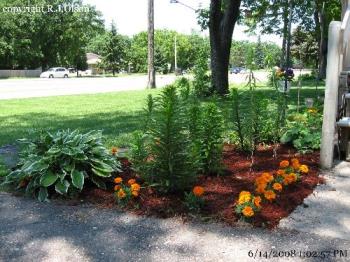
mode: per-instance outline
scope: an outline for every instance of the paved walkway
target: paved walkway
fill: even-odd
[[[288,218],[281,220],[279,227],[283,229],[297,230],[301,232],[307,232],[325,236],[350,240],[350,163],[346,162],[341,162],[336,165],[335,170],[323,174],[325,177],[327,183],[318,187],[311,196],[304,200],[304,206],[299,206]]]
[[[302,257],[308,251],[326,252],[317,255],[328,255],[329,250],[332,257],[335,250],[341,250],[350,249],[350,241],[316,235],[311,233],[300,233],[296,231],[284,230],[271,231],[251,228],[232,228],[219,225],[195,224],[183,224],[180,220],[174,219],[161,220],[152,218],[144,218],[118,212],[114,210],[103,210],[85,206],[64,206],[57,203],[43,204],[31,199],[17,198],[5,193],[0,193],[0,261],[106,261],[233,261],[306,261],[299,257],[301,251]],[[288,259],[281,259],[275,258],[267,259],[259,258],[259,254],[255,259],[249,257],[249,253],[254,256],[257,250],[273,255],[272,251],[281,251],[280,256],[291,250],[296,250],[296,257]],[[337,257],[325,259],[312,258],[307,261],[348,261],[350,257],[342,258]]]

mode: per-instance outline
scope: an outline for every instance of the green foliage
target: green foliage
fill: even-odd
[[[8,175],[10,171],[8,169],[3,162],[3,161],[0,157],[0,181],[2,181],[4,177]]]
[[[104,39],[103,44],[102,42],[100,53],[102,57],[102,61],[100,66],[105,69],[113,72],[113,76],[115,73],[127,68],[128,66],[128,57],[127,53],[129,49],[130,45],[129,39],[117,33],[116,24],[112,23],[110,31],[106,32],[103,39]]]
[[[185,192],[185,196],[184,203],[187,209],[192,213],[199,213],[204,204],[204,200],[202,197],[194,195],[194,193],[192,192],[188,192],[190,193]]]
[[[82,190],[86,180],[90,180],[98,187],[105,188],[104,179],[111,176],[111,173],[119,170],[120,165],[118,161],[112,156],[108,152],[102,144],[102,134],[98,131],[94,131],[84,134],[74,131],[65,130],[52,134],[47,132],[40,135],[38,139],[32,141],[24,139],[20,141],[27,145],[25,150],[22,154],[20,161],[15,171],[11,172],[6,178],[4,184],[17,184],[19,188],[25,185],[26,189],[26,193],[36,195],[40,201],[46,201],[49,196],[49,192],[54,190],[58,193],[64,195],[81,191]]]
[[[210,77],[208,74],[208,64],[209,58],[205,52],[201,50],[199,50],[199,55],[197,61],[196,59],[196,64],[193,69],[194,78],[193,83],[194,90],[195,94],[199,97],[203,97],[210,96],[213,92],[212,88],[211,87]]]
[[[80,0],[30,0],[30,6],[51,6],[56,11],[60,5],[72,5],[84,8],[88,7],[90,12],[55,12],[48,14],[41,12],[22,12],[20,13],[0,12],[0,69],[23,69],[25,68],[35,69],[41,66],[45,68],[58,65],[65,66],[83,66],[79,62],[85,55],[85,48],[89,40],[103,30],[102,14],[97,11],[95,7],[86,5]],[[28,1],[24,0],[2,0],[0,3],[0,11],[5,7],[24,7],[28,6]]]
[[[150,184],[153,185],[163,192],[167,192],[182,191],[189,187],[193,183],[196,176],[196,172],[191,154],[191,142],[188,135],[185,117],[185,110],[182,102],[176,90],[176,86],[168,86],[162,92],[158,99],[156,100],[155,111],[152,115],[151,123],[147,133],[149,136],[148,144],[144,145],[148,153],[147,159],[143,159],[144,163],[141,167],[141,171],[146,170],[147,173],[142,174],[143,178]],[[139,137],[139,146],[136,145],[136,148],[142,148]],[[143,160],[136,156],[133,158]],[[140,152],[140,150],[135,150],[135,152]],[[143,154],[138,154],[143,157]]]
[[[321,143],[322,117],[315,109],[311,109],[303,114],[298,114],[292,115],[288,117],[287,126],[287,130],[281,138],[281,142],[285,144],[290,143],[298,150],[303,153],[304,153],[320,149]]]
[[[223,143],[224,121],[222,115],[222,113],[214,103],[210,103],[205,105],[203,111],[201,118],[200,116],[199,131],[198,140],[200,144],[200,156],[202,165],[202,169],[205,174],[219,174],[222,168],[222,155]],[[193,128],[192,133],[195,134],[196,133],[195,128]]]

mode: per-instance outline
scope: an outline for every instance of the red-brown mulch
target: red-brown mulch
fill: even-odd
[[[200,176],[196,185],[204,186],[206,192],[204,197],[205,201],[205,205],[201,213],[202,217],[208,217],[231,225],[235,225],[239,218],[234,212],[234,204],[240,192],[244,190],[254,192],[254,184],[255,178],[263,172],[269,172],[273,173],[278,170],[279,162],[285,159],[289,160],[294,157],[298,158],[302,164],[308,165],[310,170],[308,174],[303,176],[301,181],[286,188],[279,194],[275,201],[271,203],[264,201],[261,212],[258,213],[251,222],[256,226],[272,228],[278,225],[279,221],[283,218],[288,216],[297,206],[301,205],[306,197],[311,194],[316,186],[324,182],[322,178],[318,176],[318,171],[319,153],[315,152],[310,154],[302,155],[298,154],[295,149],[285,146],[280,146],[278,150],[278,155],[277,159],[273,159],[273,154],[272,147],[265,147],[261,146],[255,154],[253,168],[251,169],[251,164],[250,155],[237,151],[231,146],[226,145],[224,152],[224,165],[226,169],[226,176]],[[154,216],[164,218],[175,216],[179,216],[186,217],[186,210],[183,204],[183,199],[181,195],[161,195],[150,188],[143,188],[137,203],[138,209],[131,205],[128,209],[139,215],[143,215]],[[84,191],[82,196],[84,200],[95,204],[101,207],[112,208],[116,206],[116,202],[113,193],[113,184],[109,184],[109,190],[104,190],[88,188]],[[123,160],[123,169],[124,171],[121,175],[125,181],[136,176],[131,169],[130,164],[127,160]]]

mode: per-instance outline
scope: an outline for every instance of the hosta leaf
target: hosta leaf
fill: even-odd
[[[48,200],[47,197],[48,199],[48,192],[46,187],[40,187],[40,189],[38,195],[38,199],[40,202],[44,202]]]
[[[50,148],[47,152],[48,154],[53,155],[57,154],[61,152],[61,149],[58,147],[54,147]]]
[[[106,172],[102,170],[98,169],[92,168],[93,173],[100,177],[110,177],[111,175],[111,173],[110,172]]]
[[[55,174],[49,171],[50,172],[48,172],[41,176],[40,182],[41,186],[46,187],[48,187],[52,185],[57,181],[58,177],[59,176]]]
[[[78,170],[73,170],[71,174],[71,177],[73,186],[81,190],[83,189],[84,181],[84,176],[83,172],[77,171]]]
[[[104,181],[100,178],[96,176],[92,175],[91,178],[92,182],[98,187],[104,189],[106,189],[106,185]]]
[[[67,194],[70,184],[67,180],[62,180],[64,181],[58,181],[55,186],[55,191],[60,194],[64,195]]]
[[[101,162],[97,165],[92,165],[93,168],[98,170],[104,172],[110,173],[114,171],[112,167],[109,165]]]

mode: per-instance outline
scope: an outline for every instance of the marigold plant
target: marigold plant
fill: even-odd
[[[205,192],[205,190],[203,187],[199,186],[195,186],[190,193],[185,193],[185,199],[184,203],[188,210],[193,213],[198,213],[204,204],[204,201],[203,196]]]
[[[237,199],[235,210],[236,214],[240,215],[243,219],[248,219],[253,217],[256,213],[260,211],[261,207],[261,204],[262,200],[260,196],[253,196],[250,192],[246,191],[242,191],[239,195],[238,200]]]
[[[141,189],[141,187],[138,183],[137,184],[135,179],[132,179],[128,180],[127,184],[123,184],[123,179],[120,177],[118,177],[114,179],[115,184],[116,184],[114,188],[115,192],[115,194],[118,204],[122,206],[126,206],[131,200],[131,199],[136,198],[138,197]]]

